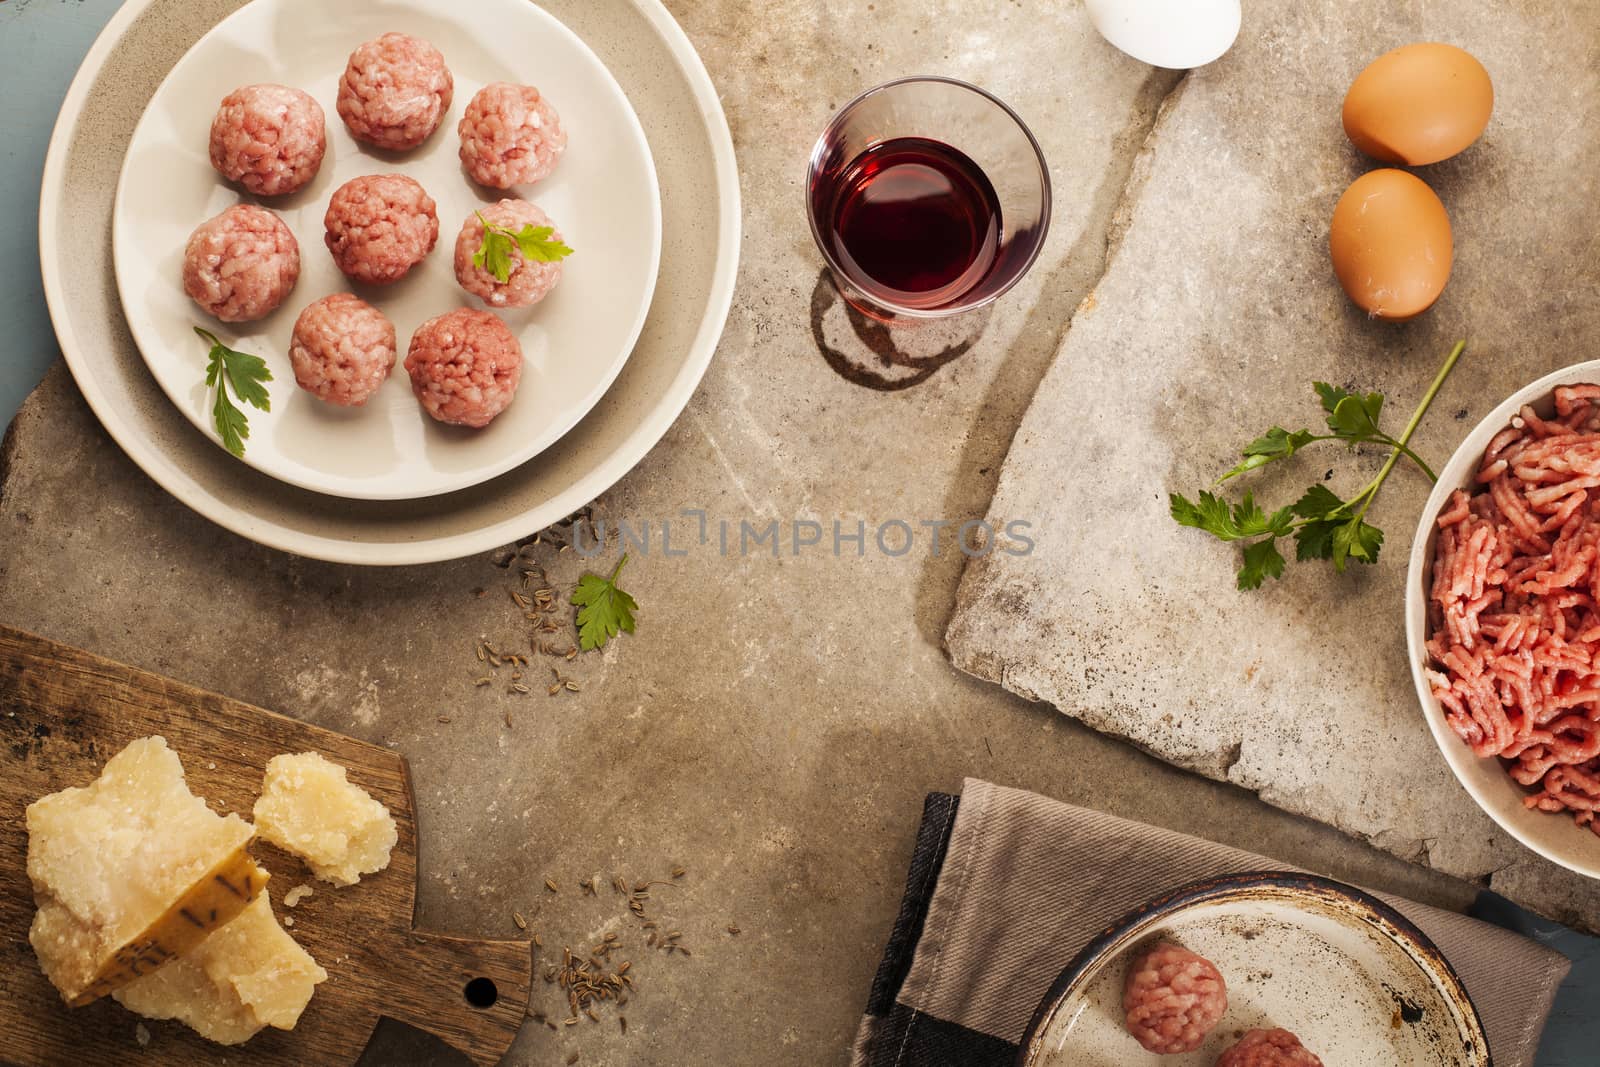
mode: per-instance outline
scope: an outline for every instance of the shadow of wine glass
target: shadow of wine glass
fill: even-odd
[[[826,267],[820,273],[811,298],[811,324],[813,337],[825,362],[842,377],[855,384],[879,391],[897,391],[920,385],[945,366],[967,353],[982,335],[991,317],[990,306],[945,319],[932,320],[912,326],[893,327],[864,315],[841,298]],[[828,315],[836,306],[842,309],[856,343],[846,348],[829,343],[826,326]]]

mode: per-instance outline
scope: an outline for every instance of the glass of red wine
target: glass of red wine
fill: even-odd
[[[898,324],[949,316],[988,305],[1021,279],[1037,258],[1049,225],[1052,192],[1047,167],[1037,141],[1018,116],[1003,102],[976,86],[950,78],[923,76],[889,82],[860,94],[835,116],[812,150],[807,179],[808,213],[813,234],[843,297],[859,311],[882,321]]]

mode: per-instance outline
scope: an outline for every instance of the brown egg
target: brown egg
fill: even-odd
[[[1361,176],[1344,192],[1335,209],[1330,226],[1330,248],[1334,269],[1343,288],[1353,301],[1375,318],[1405,320],[1426,311],[1438,298],[1450,277],[1454,246],[1449,218],[1441,201],[1425,182],[1404,170],[1380,169]]]
[[[1343,104],[1343,125],[1348,137],[1359,150],[1384,162],[1416,166],[1434,163],[1455,155],[1470,146],[1486,129],[1493,107],[1493,87],[1488,73],[1479,61],[1461,48],[1441,43],[1419,43],[1392,50],[1372,62],[1353,81]]]

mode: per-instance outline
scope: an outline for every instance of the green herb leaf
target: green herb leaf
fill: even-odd
[[[609,577],[603,578],[593,574],[584,574],[569,601],[580,608],[577,614],[580,647],[586,651],[600,648],[619,632],[633,633],[636,627],[633,612],[639,607],[633,598],[617,586],[617,579],[628,558],[625,553]]]
[[[1359,517],[1355,517],[1335,528],[1332,539],[1332,558],[1336,571],[1343,572],[1350,558],[1368,564],[1376,563],[1383,540],[1382,530],[1366,523]]]
[[[232,403],[228,395],[230,385],[242,401],[262,411],[270,411],[270,396],[263,383],[274,378],[261,357],[234,350],[225,345],[213,334],[199,327],[194,327],[195,333],[210,344],[205,380],[205,384],[216,389],[212,410],[214,425],[226,449],[235,456],[242,458],[249,433],[248,419],[243,411]]]
[[[516,243],[525,260],[536,262],[556,262],[572,254],[574,250],[559,240],[553,239],[554,230],[553,226],[534,227],[528,223],[516,235]]]
[[[514,248],[521,253],[523,259],[532,262],[556,262],[572,254],[574,250],[558,240],[553,240],[554,228],[550,226],[537,227],[527,224],[516,232],[489,222],[481,213],[476,212],[484,232],[481,243],[472,260],[474,266],[487,271],[502,285],[508,281],[513,268],[511,252]]]
[[[1373,409],[1381,410],[1382,398],[1380,394],[1370,394],[1366,398],[1350,395],[1340,400],[1327,420],[1330,427],[1338,434],[1352,441],[1368,440],[1379,433]],[[1375,398],[1375,405],[1370,403]]]
[[[1285,566],[1285,560],[1276,547],[1275,539],[1270,538],[1253,543],[1243,550],[1243,565],[1237,575],[1237,587],[1241,590],[1250,590],[1258,588],[1266,577],[1278,578],[1282,576]]]
[[[1332,558],[1334,534],[1343,521],[1322,519],[1309,522],[1296,529],[1294,536],[1296,543],[1296,560],[1303,562],[1318,560],[1328,560]]]
[[[1309,486],[1305,492],[1291,507],[1294,514],[1304,519],[1320,519],[1331,515],[1345,508],[1345,502],[1319,482]]]
[[[1267,433],[1251,442],[1243,450],[1244,460],[1217,479],[1218,483],[1259,468],[1273,461],[1290,457],[1299,449],[1312,441],[1315,436],[1308,430],[1290,432],[1279,426],[1273,426]]]
[[[1289,533],[1292,527],[1292,514],[1289,508],[1283,508],[1269,515],[1256,505],[1252,494],[1247,492],[1240,503],[1230,508],[1226,501],[1206,491],[1201,491],[1197,504],[1176,493],[1169,495],[1170,516],[1181,525],[1202,529],[1223,541],[1233,541],[1270,534],[1280,536]]]

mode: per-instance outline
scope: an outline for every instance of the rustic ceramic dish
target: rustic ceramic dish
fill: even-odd
[[[1517,391],[1487,415],[1466,437],[1442,470],[1421,515],[1407,570],[1405,625],[1409,661],[1419,701],[1435,739],[1454,774],[1481,808],[1515,839],[1546,858],[1584,875],[1600,878],[1600,836],[1578,826],[1566,815],[1529,810],[1523,802],[1528,791],[1513,780],[1499,759],[1479,759],[1452,730],[1425,677],[1428,595],[1437,529],[1434,521],[1456,489],[1471,487],[1487,445],[1525,404],[1546,416],[1552,414],[1556,386],[1600,381],[1600,361],[1586,361],[1547,375]]]
[[[1450,966],[1425,935],[1390,907],[1361,891],[1312,875],[1260,871],[1208,880],[1178,890],[1137,910],[1089,944],[1061,974],[1035,1013],[1016,1060],[1020,1067],[1207,1067],[1247,1029],[1280,1027],[1293,1032],[1328,1064],[1360,1064],[1364,1067],[1488,1067],[1488,1043],[1471,1000]],[[1159,940],[1171,940],[1215,962],[1228,986],[1228,1011],[1202,1047],[1191,1053],[1159,1056],[1145,1051],[1125,1030],[1121,1001],[1126,971],[1139,952]]]
[[[112,269],[109,234],[113,192],[132,129],[157,86],[194,42],[241,5],[233,0],[129,0],[94,44],[68,91],[48,152],[40,204],[41,269],[50,312],[66,361],[90,407],[113,438],[148,475],[182,502],[231,531],[284,551],[337,562],[394,565],[444,560],[494,548],[558,520],[597,497],[642,458],[681,413],[711,359],[730,307],[740,244],[739,192],[732,142],[715,88],[689,41],[658,0],[546,0],[541,6],[589,44],[624,89],[649,139],[661,190],[664,259],[645,326],[623,370],[590,414],[537,458],[470,489],[415,501],[365,501],[338,499],[286,485],[231,458],[176,411],[149,372],[123,321]]]

